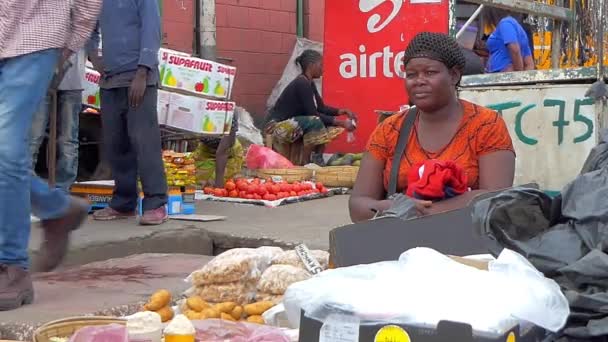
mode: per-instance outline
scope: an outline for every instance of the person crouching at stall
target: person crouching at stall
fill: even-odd
[[[350,217],[355,222],[371,219],[376,213],[389,209],[393,201],[387,198],[393,191],[407,193],[415,202],[418,215],[426,215],[466,206],[471,199],[480,193],[511,187],[514,179],[515,153],[505,122],[497,112],[458,98],[457,88],[465,66],[465,59],[456,41],[445,34],[424,32],[415,36],[405,51],[404,64],[406,75],[406,89],[414,107],[405,112],[393,115],[382,122],[371,135],[349,203]],[[402,154],[395,153],[401,134],[403,137]],[[413,189],[411,182],[424,179],[428,184],[418,183]],[[432,198],[433,194],[440,195],[442,199]],[[397,167],[391,172],[395,160]],[[391,191],[389,182],[396,188]],[[391,173],[396,175],[391,183]],[[439,179],[440,183],[432,183]]]
[[[492,7],[484,9],[484,18],[494,29],[487,39],[486,45],[490,54],[487,68],[490,73],[531,70],[536,69],[533,57],[533,46],[521,22],[514,17],[509,11]]]
[[[321,77],[323,72],[322,55],[318,52],[310,49],[304,51],[294,62],[302,68],[302,74],[297,77],[284,89],[266,118],[265,133],[271,135],[276,142],[290,144],[302,138],[304,146],[303,154],[307,160],[312,156],[313,163],[323,164],[322,155],[326,144],[333,140],[345,131],[354,131],[356,117],[354,113],[347,109],[339,109],[328,106],[323,101],[313,80]],[[341,115],[346,115],[348,119],[337,119]]]
[[[236,137],[238,129],[238,117],[237,112],[234,113],[230,133],[221,137],[205,137],[200,139],[200,142],[193,155],[195,162],[197,183],[203,186],[213,186],[217,188],[223,188],[226,179],[233,178],[240,173],[244,162],[244,149]]]

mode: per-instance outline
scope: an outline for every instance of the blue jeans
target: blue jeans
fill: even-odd
[[[57,159],[56,182],[57,187],[67,192],[76,179],[78,170],[79,122],[79,116],[82,106],[82,90],[60,90],[57,94],[57,120],[58,124],[57,141]],[[52,103],[51,98],[47,96],[38,111],[34,116],[31,133],[30,151],[32,158],[32,163],[34,168],[37,162],[39,150],[42,142],[46,135]]]
[[[46,93],[59,57],[59,49],[50,49],[17,57],[0,60],[0,264],[16,265],[28,269],[28,246],[30,234],[30,212],[43,220],[58,218],[65,214],[69,206],[69,197],[60,189],[50,189],[44,181],[32,174],[29,146],[32,119]]]

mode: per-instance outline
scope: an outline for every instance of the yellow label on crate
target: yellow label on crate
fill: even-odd
[[[407,332],[402,328],[398,326],[394,325],[387,325],[380,329],[377,333],[375,337],[374,342],[412,342]]]
[[[514,332],[510,332],[508,336],[507,337],[506,342],[516,342],[516,337]]]

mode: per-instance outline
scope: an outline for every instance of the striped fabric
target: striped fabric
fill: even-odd
[[[76,53],[89,38],[97,20],[103,0],[0,0],[0,59],[8,58],[27,54],[52,48],[67,48]],[[69,8],[72,1],[74,6]]]

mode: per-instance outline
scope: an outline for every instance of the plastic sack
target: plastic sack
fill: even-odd
[[[306,267],[299,256],[295,250],[289,250],[277,255],[272,261],[272,265],[289,265],[305,269]],[[313,258],[316,259],[324,270],[328,268],[329,260],[329,253],[325,251],[319,250],[310,250],[310,253]]]
[[[569,311],[566,299],[553,281],[545,278],[519,256],[515,257],[512,252],[507,250],[495,261],[490,262],[489,271],[484,271],[459,263],[440,253],[428,248],[414,248],[402,254],[399,260],[328,270],[308,280],[294,284],[286,291],[284,303],[290,323],[298,326],[302,308],[306,315],[322,322],[331,314],[356,315],[365,324],[377,323],[418,324],[436,326],[439,321],[446,320],[470,324],[475,331],[498,334],[503,333],[517,324],[535,324],[552,331],[558,330],[565,324]]]
[[[288,286],[294,283],[305,280],[310,278],[312,276],[305,269],[289,265],[273,265],[264,271],[257,286],[258,291],[272,295],[283,295],[285,292]]]
[[[252,144],[263,145],[263,138],[261,132],[255,125],[252,117],[250,113],[245,109],[241,107],[237,106],[235,109],[235,115],[238,115],[239,120],[238,123],[237,137],[239,138],[245,147],[247,147]]]
[[[271,260],[284,250],[277,247],[261,247],[256,249],[250,248],[237,248],[229,250],[217,256],[199,270],[192,273],[186,280],[191,282],[194,286],[199,286],[217,283],[228,283],[240,281],[255,280],[259,279],[261,274],[270,264]]]
[[[70,337],[69,342],[128,342],[128,332],[126,326],[115,324],[109,324],[111,325],[95,326],[87,326],[79,329]]]
[[[602,168],[608,164],[608,129],[605,129],[600,132],[600,139],[599,144],[594,147],[591,151],[586,160],[582,168],[581,173],[582,174],[598,170]]]
[[[245,304],[251,302],[255,297],[256,283],[252,281],[235,281],[237,282],[202,285],[196,288],[196,294],[206,301],[212,303],[233,302],[241,304]]]
[[[276,152],[269,148],[263,146],[257,145],[251,145],[248,150],[246,156],[246,162],[247,168],[251,170],[262,169],[284,169],[293,168],[294,166],[288,159]]]
[[[552,199],[539,192],[526,189],[517,189],[509,190],[498,196],[478,202],[473,209],[474,224],[479,232],[495,241],[494,252],[502,247],[510,248],[526,257],[534,266],[548,277],[555,279],[561,286],[570,304],[572,316],[562,334],[569,338],[581,338],[608,337],[608,268],[608,220],[608,168],[602,166],[600,169],[583,173],[563,189],[559,197]],[[593,152],[588,160],[600,161],[599,154]],[[589,171],[604,162],[587,164]],[[599,146],[594,152],[600,152]]]
[[[285,333],[279,328],[263,325],[241,322],[233,322],[225,320],[208,319],[202,320],[192,321],[196,331],[195,340],[209,342],[222,342],[226,341],[237,342],[291,342]]]

